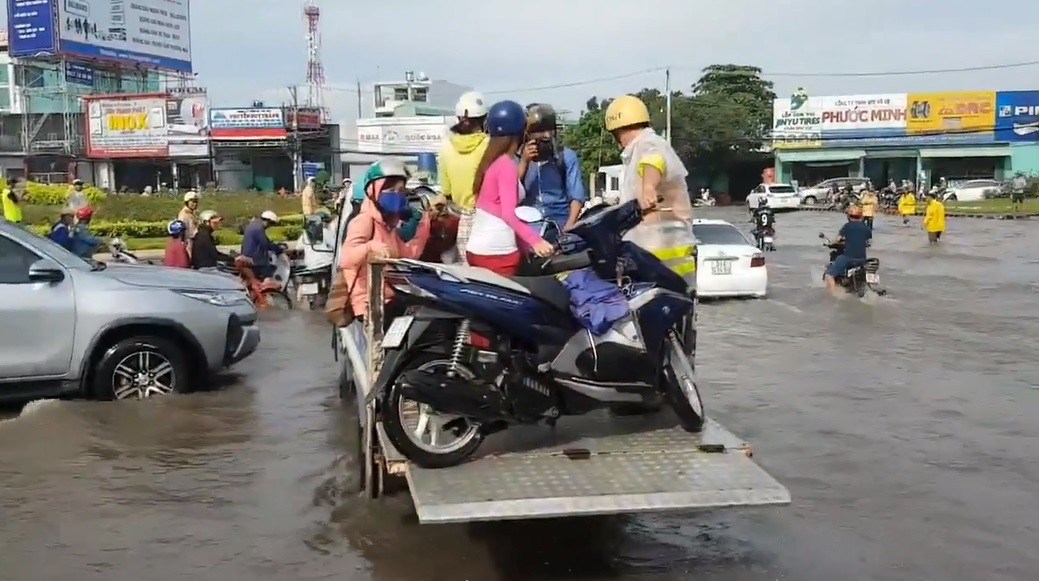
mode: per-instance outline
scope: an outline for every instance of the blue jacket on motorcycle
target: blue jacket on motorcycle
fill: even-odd
[[[252,260],[254,266],[266,266],[270,265],[269,253],[280,255],[282,251],[282,247],[272,242],[267,235],[263,222],[260,218],[255,218],[248,223],[244,230],[241,248],[241,253]]]
[[[80,222],[73,226],[71,232],[71,251],[82,258],[91,258],[102,241],[99,237],[94,236],[89,230],[88,224]]]

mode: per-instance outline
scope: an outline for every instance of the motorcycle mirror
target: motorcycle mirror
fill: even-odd
[[[542,221],[543,215],[541,211],[534,207],[528,206],[520,206],[515,209],[515,215],[522,221],[526,223],[536,223]]]

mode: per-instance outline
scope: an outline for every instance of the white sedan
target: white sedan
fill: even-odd
[[[798,210],[801,204],[801,200],[797,193],[796,189],[790,184],[761,184],[750,193],[747,198],[747,205],[751,208],[757,208],[761,197],[767,198],[770,207],[774,210]]]
[[[768,277],[764,254],[733,225],[723,220],[705,219],[694,219],[692,229],[697,242],[697,294],[701,297],[764,297],[767,293]]]
[[[997,180],[981,179],[966,181],[948,189],[944,196],[944,201],[952,201],[973,202],[983,200],[990,196],[998,195],[1003,184]]]

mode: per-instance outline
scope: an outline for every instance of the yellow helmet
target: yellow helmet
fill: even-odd
[[[637,97],[630,95],[622,95],[611,101],[605,112],[605,129],[609,131],[644,123],[650,123],[650,116],[647,106]]]

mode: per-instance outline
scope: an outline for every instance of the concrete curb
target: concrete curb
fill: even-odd
[[[1039,213],[1019,213],[1015,214],[981,213],[946,212],[945,217],[970,218],[996,220],[1029,220],[1033,218],[1039,218]],[[838,208],[823,206],[801,206],[799,210],[821,212],[839,212]],[[892,216],[898,217],[898,214],[889,214]],[[922,216],[922,214],[914,214],[918,216]]]

